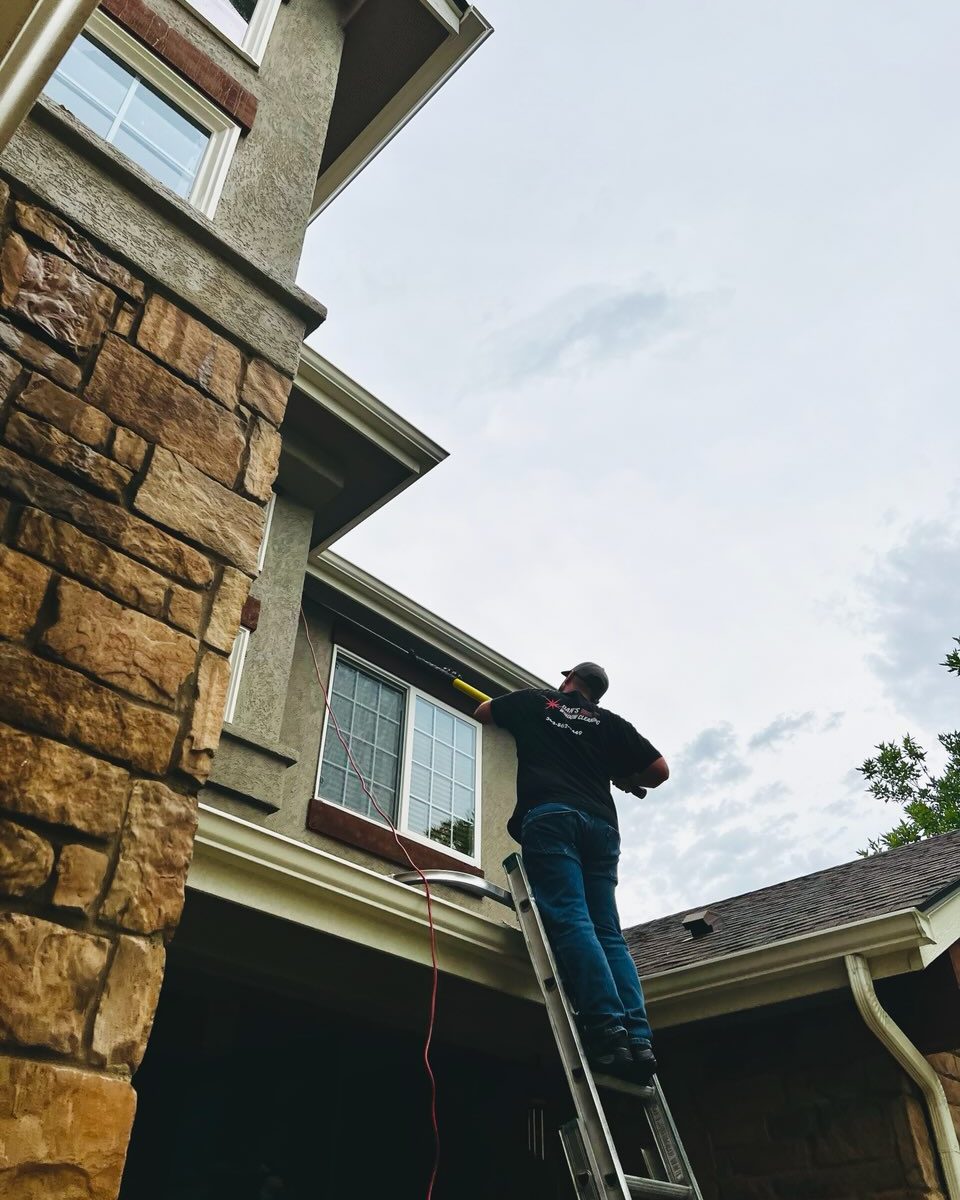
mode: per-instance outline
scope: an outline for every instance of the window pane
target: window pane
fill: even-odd
[[[47,96],[65,107],[94,132],[113,145],[177,194],[187,196],[191,190],[210,139],[210,132],[201,128],[164,97],[90,38],[82,34],[71,47],[45,89]]]
[[[209,133],[199,128],[143,83],[139,81],[114,138],[115,145],[179,195],[185,196],[189,194],[209,139]]]
[[[190,0],[193,6],[201,13],[221,32],[237,44],[242,44],[257,5],[257,0]]]
[[[81,36],[71,46],[44,90],[53,101],[64,106],[100,137],[105,137],[109,131],[134,78],[131,72],[113,59],[87,37]]]
[[[396,821],[401,737],[401,725],[397,721],[381,719],[383,710],[402,711],[403,691],[362,670],[343,658],[338,658],[334,675],[332,705],[345,738],[367,784],[379,805]],[[339,804],[378,821],[382,819],[361,786],[352,767],[344,766],[345,756],[331,723],[326,732],[318,793],[322,799]]]
[[[476,801],[477,740],[475,728],[468,722],[418,696],[416,704],[410,791],[409,824],[411,831],[423,834],[442,845],[473,856]]]

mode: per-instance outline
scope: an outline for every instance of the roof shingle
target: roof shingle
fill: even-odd
[[[708,905],[720,920],[712,932],[695,941],[680,922],[690,909],[626,929],[625,938],[642,977],[713,958],[912,907],[923,909],[960,884],[960,830],[881,854],[861,859]]]

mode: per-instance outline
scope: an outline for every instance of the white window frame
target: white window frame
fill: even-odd
[[[482,726],[470,717],[422,689],[370,662],[359,655],[334,645],[327,683],[328,695],[332,701],[332,692],[337,662],[341,658],[360,669],[396,687],[404,693],[404,704],[401,728],[401,748],[399,765],[397,830],[403,837],[476,867],[481,866],[481,836]],[[474,844],[474,854],[470,856],[408,828],[414,728],[414,711],[418,697],[473,726],[476,733]],[[320,778],[328,736],[337,737],[329,712],[325,712],[313,798],[343,810],[381,830],[385,828],[382,822],[325,799],[320,794]]]
[[[233,723],[239,694],[244,665],[250,638],[250,629],[240,626],[229,657],[230,670],[224,716],[224,723]],[[263,571],[276,500],[276,492],[272,492],[267,507],[265,523],[257,559],[257,574]]]
[[[219,27],[216,22],[205,14],[190,0],[181,0],[182,4],[201,22],[254,67],[260,67],[283,0],[259,0],[242,42],[238,43]]]
[[[207,217],[214,217],[240,134],[240,126],[125,30],[98,9],[87,23],[82,33],[112,54],[174,107],[200,125],[210,136],[187,201]],[[169,191],[159,180],[153,180],[156,187]]]
[[[224,716],[224,722],[229,724],[233,722],[238,699],[244,664],[250,638],[250,631],[244,627],[240,627],[229,657],[229,664],[230,670]]]

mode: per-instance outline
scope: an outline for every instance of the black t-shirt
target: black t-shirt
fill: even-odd
[[[508,824],[508,832],[519,842],[522,819],[531,808],[547,802],[560,802],[604,818],[617,826],[617,813],[610,789],[610,781],[644,770],[662,755],[627,720],[595,705],[580,693],[530,689],[518,691],[491,701],[493,722],[514,735],[518,753],[517,804]]]

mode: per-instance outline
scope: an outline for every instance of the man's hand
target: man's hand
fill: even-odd
[[[664,758],[660,757],[644,770],[633,773],[632,775],[613,780],[614,785],[624,791],[642,798],[647,794],[647,790],[658,786],[669,778],[669,769]]]

